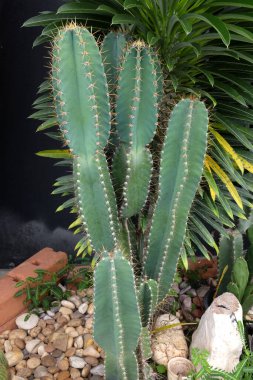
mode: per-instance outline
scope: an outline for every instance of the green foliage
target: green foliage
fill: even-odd
[[[7,360],[6,359],[3,352],[1,350],[0,352],[0,380],[10,380],[11,377]]]
[[[190,375],[189,379],[194,380],[209,380],[213,379],[236,380],[251,380],[253,372],[253,353],[248,350],[246,346],[244,346],[244,352],[238,364],[232,372],[226,372],[222,370],[216,369],[210,366],[207,360],[209,354],[207,351],[203,351],[196,348],[192,350],[191,355],[192,361],[195,367],[200,367],[200,369],[194,373]],[[241,334],[244,334],[243,330]],[[244,336],[241,337],[244,339]]]
[[[250,0],[235,1],[231,3],[227,1],[205,0],[194,1],[190,0],[171,1],[121,0],[86,1],[72,0],[63,5],[55,12],[42,13],[25,22],[24,27],[41,26],[45,27],[35,42],[35,46],[51,39],[57,34],[58,28],[72,19],[83,24],[88,28],[108,30],[111,22],[119,40],[115,43],[115,33],[110,33],[103,44],[110,46],[113,53],[109,55],[109,62],[117,65],[125,42],[121,32],[126,31],[129,38],[141,39],[157,50],[162,62],[162,66],[166,79],[166,95],[165,103],[171,108],[175,101],[185,94],[203,98],[212,110],[212,127],[210,133],[208,156],[205,163],[204,178],[190,213],[188,241],[185,245],[185,253],[192,254],[197,248],[208,258],[208,245],[217,250],[217,245],[206,227],[206,225],[224,235],[223,225],[232,228],[237,217],[246,219],[245,208],[252,204],[252,181],[250,176],[253,171],[252,149],[253,135],[250,126],[253,119],[251,107],[253,102],[252,88],[253,76],[252,64],[253,58],[251,49],[253,38],[251,23],[253,19],[253,7]],[[146,189],[149,166],[148,152],[143,152],[136,157],[141,159],[142,167],[145,172],[145,178],[139,178],[135,175],[133,162],[130,161],[132,175],[125,190],[127,198],[135,196],[140,205],[144,192],[135,194],[131,189],[131,181],[139,180]],[[107,75],[111,76],[109,86],[110,90],[117,81],[117,69],[108,69]],[[48,114],[48,109],[38,109],[34,117],[43,118]],[[54,122],[53,114],[49,126]],[[110,139],[115,143],[113,134]],[[42,123],[41,129],[46,126]],[[125,212],[130,211],[125,207]]]
[[[72,285],[76,286],[79,291],[92,285],[91,276],[88,272],[87,268],[78,268],[75,264],[70,262],[65,267],[54,273],[41,269],[34,270],[36,277],[29,277],[16,283],[15,287],[22,288],[15,293],[15,297],[19,297],[25,294],[24,305],[28,308],[28,312],[37,313],[41,308],[46,311],[50,309],[53,305],[58,304],[61,300],[66,299],[71,295],[71,292],[67,290],[65,291],[58,285],[61,280]]]

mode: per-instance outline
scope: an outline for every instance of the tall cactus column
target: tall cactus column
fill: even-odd
[[[73,172],[75,187],[76,205],[80,216],[79,221],[83,224],[94,249],[98,251],[105,249],[111,250],[115,246],[118,229],[116,203],[105,156],[103,150],[109,137],[110,127],[110,112],[108,88],[106,80],[101,56],[94,37],[84,28],[79,27],[74,24],[71,24],[60,30],[53,47],[52,82],[55,108],[60,128],[66,144],[68,145],[73,156]]]
[[[206,108],[202,102],[186,99],[179,102],[174,109],[170,119],[163,149],[161,156],[161,161],[159,181],[159,192],[158,199],[154,213],[150,233],[147,240],[147,250],[145,259],[144,272],[148,278],[152,278],[158,282],[158,300],[162,300],[166,295],[170,287],[174,277],[180,250],[183,244],[188,216],[202,174],[204,157],[206,152],[207,140],[208,116]]]
[[[125,158],[126,166],[125,171],[126,175],[123,179],[123,193],[122,216],[128,218],[140,212],[145,203],[147,197],[153,164],[151,154],[147,146],[151,141],[157,128],[158,110],[158,92],[157,69],[158,63],[154,60],[150,49],[141,42],[137,40],[129,49],[126,53],[119,76],[116,107],[116,113],[117,129],[121,144],[121,152],[118,154],[126,154]],[[115,160],[116,161],[121,159],[116,153]]]

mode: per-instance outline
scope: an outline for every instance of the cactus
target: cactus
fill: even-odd
[[[84,254],[85,250],[94,251],[94,262],[98,261],[95,270],[95,307],[94,338],[105,351],[105,366],[106,378],[112,380],[138,380],[140,376],[146,379],[152,379],[152,370],[146,362],[150,356],[149,334],[151,322],[158,303],[167,295],[174,277],[184,240],[188,216],[201,176],[206,147],[208,119],[204,103],[190,98],[181,100],[172,112],[159,164],[159,144],[152,144],[159,122],[159,104],[162,98],[163,79],[160,65],[155,52],[141,41],[126,43],[127,38],[120,34],[111,33],[106,37],[100,49],[94,37],[85,28],[71,23],[60,29],[52,44],[52,59],[51,82],[45,81],[39,89],[39,99],[35,102],[36,112],[32,116],[43,121],[38,130],[43,131],[59,126],[58,132],[46,132],[49,136],[62,142],[63,149],[40,152],[42,156],[63,159],[58,164],[72,169],[72,173],[57,179],[53,193],[71,197],[56,209],[60,211],[70,206],[72,213],[77,213],[77,219],[69,226],[75,229],[75,233],[86,233],[77,245],[78,254]],[[159,181],[156,180],[160,164]],[[116,131],[118,138],[111,137]],[[156,197],[155,188],[160,192]],[[152,202],[148,202],[152,193]]]
[[[221,279],[218,291],[218,295],[220,295],[226,291],[228,283],[230,282],[233,267],[235,263],[236,259],[243,256],[243,241],[242,234],[237,230],[227,232],[229,233],[228,237],[222,236],[220,240],[220,251],[218,263],[219,272],[218,275],[219,279]]]
[[[158,282],[158,299],[161,301],[168,292],[174,277],[175,269],[184,238],[186,229],[186,225],[191,205],[195,196],[201,177],[206,147],[208,120],[207,112],[203,103],[186,99],[178,103],[172,113],[161,157],[161,164],[159,182],[159,194],[151,225],[150,233],[147,240],[148,244],[146,255],[144,262],[144,273]]]
[[[109,254],[104,251],[103,258],[99,263],[95,271],[95,312],[94,335],[96,340],[106,352],[106,359],[105,363],[106,371],[106,378],[112,380],[134,380],[138,379],[138,369],[136,357],[134,352],[137,346],[138,340],[141,330],[141,326],[135,290],[133,271],[128,261],[125,259],[120,251],[115,251]]]
[[[0,380],[10,380],[11,376],[10,374],[9,367],[8,363],[5,357],[3,352],[1,350],[0,352]]]
[[[217,293],[221,294],[226,291],[233,293],[238,299],[242,305],[244,315],[246,315],[253,304],[253,284],[251,284],[251,276],[249,270],[248,264],[244,257],[245,255],[243,248],[243,235],[237,230],[229,231],[230,236],[227,238],[222,237],[220,241],[219,270],[219,284]]]

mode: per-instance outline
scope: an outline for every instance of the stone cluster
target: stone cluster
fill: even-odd
[[[61,380],[80,379],[101,380],[104,378],[104,352],[97,346],[92,337],[93,313],[93,305],[92,301],[93,289],[90,288],[79,292],[72,291],[72,295],[66,300],[61,301],[61,304],[53,307],[46,312],[41,311],[39,316],[33,314],[26,320],[26,314],[20,315],[16,320],[17,329],[4,331],[0,336],[0,348],[4,353],[9,364],[13,380],[49,380],[54,379]]]

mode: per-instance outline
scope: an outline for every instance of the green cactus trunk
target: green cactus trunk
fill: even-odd
[[[66,144],[68,145],[73,156],[73,172],[75,187],[76,206],[79,212],[80,220],[94,249],[98,252],[104,249],[113,250],[119,229],[117,217],[117,212],[115,199],[105,156],[103,150],[109,137],[110,125],[110,111],[108,90],[100,52],[93,37],[86,29],[70,25],[60,31],[53,47],[52,82],[55,108],[59,125]]]
[[[106,368],[106,379],[111,380],[138,380],[138,367],[135,352],[141,330],[140,318],[135,288],[133,271],[129,263],[123,256],[121,252],[117,251],[108,254],[104,253],[104,257],[97,266],[95,273],[95,297],[94,301],[95,305],[94,337],[97,343],[105,350],[106,356],[105,362]]]
[[[174,109],[170,119],[163,149],[161,156],[161,162],[159,182],[159,194],[153,217],[149,236],[147,241],[148,245],[146,256],[144,260],[144,273],[150,278],[155,279],[158,283],[158,300],[161,301],[167,294],[174,277],[180,252],[184,239],[189,212],[202,175],[203,165],[207,142],[208,117],[207,110],[202,102],[185,99],[178,103]]]
[[[121,143],[125,148],[126,174],[123,186],[123,202],[121,211],[123,216],[128,218],[140,212],[146,202],[152,171],[153,164],[151,154],[149,150],[146,146],[151,142],[157,127],[158,112],[158,96],[157,63],[153,59],[151,51],[141,43],[134,43],[132,47],[127,51],[122,66],[118,82],[118,87],[116,109],[116,114],[117,130]]]

